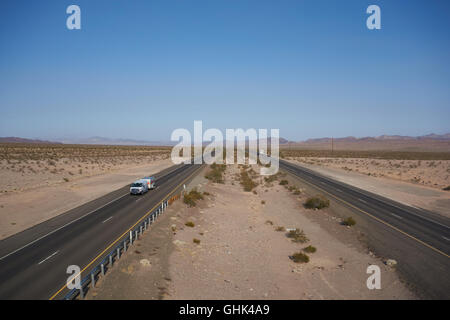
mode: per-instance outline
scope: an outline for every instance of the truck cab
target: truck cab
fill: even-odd
[[[141,179],[132,183],[130,187],[130,194],[133,195],[141,194],[141,195],[145,193],[149,190],[148,188],[147,181]]]

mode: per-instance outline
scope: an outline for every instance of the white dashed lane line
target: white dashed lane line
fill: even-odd
[[[42,264],[43,263],[52,257],[56,255],[59,251],[57,251],[55,252],[43,260],[38,263],[38,265]]]
[[[104,223],[108,221],[114,217],[112,216],[108,218],[101,223]]]

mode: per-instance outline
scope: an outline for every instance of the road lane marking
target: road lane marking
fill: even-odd
[[[157,204],[145,214],[133,225],[129,228],[121,235],[114,241],[109,245],[80,271],[75,277],[79,276],[106,252],[123,237],[128,234],[130,230],[131,230],[140,222],[150,214],[158,207],[165,201],[170,198],[174,192],[202,168],[202,165],[186,178],[178,185],[165,197]],[[55,293],[48,300],[53,300],[59,293],[67,287],[67,283]]]
[[[444,236],[441,237],[443,238],[447,241],[450,241],[450,239]]]
[[[93,213],[114,202],[120,199],[129,194],[128,191],[127,193],[101,206],[70,222],[46,234],[38,238],[19,248],[11,252],[0,258],[0,261],[13,254],[18,252],[31,245],[58,231],[75,222]],[[174,172],[180,168],[180,167],[177,168],[160,177],[157,178],[160,179]]]
[[[381,219],[363,210],[340,198],[321,188],[320,187],[309,182],[304,179],[302,179],[303,181],[311,186],[320,190],[324,192],[337,200],[342,202],[355,209],[365,214],[383,224],[393,229],[414,240],[429,248],[438,253],[448,258],[450,258],[450,256],[442,251],[413,236],[388,223]]]
[[[358,198],[359,201],[364,203],[367,204],[367,202],[365,200]]]
[[[403,218],[393,213],[391,213],[391,215],[397,217],[399,219],[403,220]]]
[[[342,193],[343,191],[340,189],[336,188],[336,192],[337,191]]]
[[[46,261],[58,253],[60,251],[57,251],[55,252],[37,264],[39,265]]]
[[[114,217],[112,216],[108,218],[101,223],[104,223],[108,221]]]
[[[58,231],[75,222],[93,213],[114,202],[127,195],[129,194],[127,193],[105,204],[98,208],[93,210],[86,214],[62,226],[42,236],[15,250],[0,258],[0,261],[9,256],[35,243],[40,240],[41,240],[50,235]]]
[[[436,221],[415,213],[411,211],[407,211],[409,213],[407,214],[410,214],[432,223],[439,225],[447,229],[450,229],[450,226],[448,226]],[[406,211],[405,209],[399,207],[393,203],[388,202],[380,199],[378,197],[374,197],[373,199],[382,203],[386,205],[391,206],[403,211]],[[287,170],[292,172],[296,176],[304,181],[306,181],[305,179],[301,177],[296,175],[296,171],[294,170],[304,170],[302,167],[298,166],[291,166],[291,170]],[[366,190],[355,187],[352,187],[360,190],[362,191],[354,190],[353,191],[364,194],[364,193],[368,193],[370,194],[371,192]],[[420,210],[420,211],[424,212],[424,209],[416,207],[412,205],[401,203],[405,206],[416,209]],[[340,183],[342,184],[344,182],[337,181],[333,181],[331,177],[324,177],[327,179],[332,183]],[[314,177],[322,177],[316,174],[318,173],[309,173]],[[311,184],[309,185],[316,186],[316,185],[312,183],[308,183]],[[347,184],[351,189],[352,185]],[[390,199],[386,199],[388,200],[393,201],[395,200]],[[320,189],[321,188],[317,186],[317,188],[319,188]],[[377,196],[377,194],[373,195]]]

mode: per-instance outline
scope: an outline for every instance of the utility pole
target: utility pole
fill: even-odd
[[[334,148],[334,140],[332,136],[331,141],[331,151],[333,154]]]

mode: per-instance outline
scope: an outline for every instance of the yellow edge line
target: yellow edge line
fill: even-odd
[[[301,180],[309,185],[322,191],[326,193],[337,200],[342,202],[351,207],[363,213],[393,229],[412,239],[433,250],[443,255],[448,258],[450,258],[450,256],[436,248],[413,236],[388,223],[381,219],[359,208],[340,198],[315,185],[306,181],[306,180],[300,178],[300,177],[296,176],[296,177],[301,179]]]
[[[141,221],[155,209],[164,201],[172,195],[180,186],[194,175],[200,169],[197,169],[172,190],[168,195],[145,214],[132,226],[125,232],[120,236],[105,249],[98,255],[87,265],[74,277],[76,277],[80,275],[90,266],[97,260],[108,250],[117,242],[124,236]],[[53,300],[59,293],[67,287],[67,283],[48,299]]]

